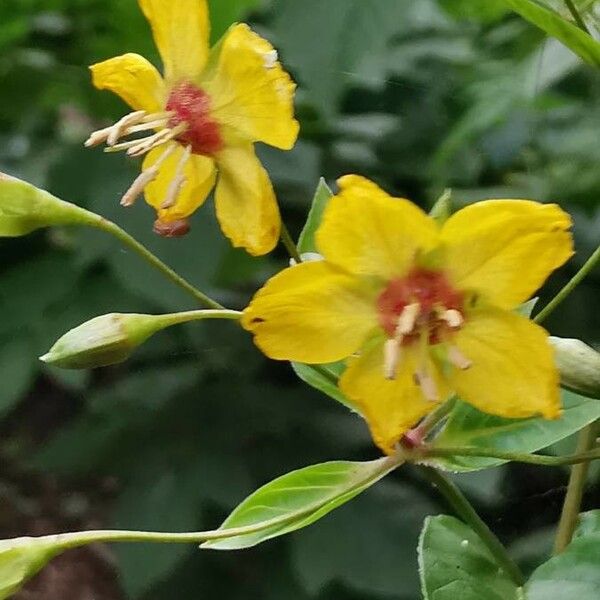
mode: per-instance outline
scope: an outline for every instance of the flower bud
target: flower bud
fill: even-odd
[[[69,331],[56,342],[49,352],[39,359],[51,365],[67,369],[83,369],[101,367],[119,363],[125,361],[137,347],[146,341],[150,336],[172,323],[168,319],[169,315],[119,314],[115,313],[97,317]]]
[[[600,399],[600,354],[580,340],[555,337],[551,336],[550,341],[555,350],[555,360],[558,367],[562,386],[575,392],[590,398]]]
[[[15,237],[25,235],[39,228],[57,225],[86,225],[97,226],[101,220],[99,216],[75,205],[65,202],[30,184],[4,174],[0,172],[0,237]]]
[[[61,549],[49,543],[43,543],[33,538],[19,538],[0,542],[0,599],[9,598],[21,588],[25,582],[38,573],[56,554],[60,553]]]
[[[69,331],[56,342],[49,352],[39,359],[51,365],[67,369],[86,369],[106,366],[122,362],[129,358],[133,351],[155,333],[173,325],[207,319],[218,319],[239,320],[241,312],[225,309],[201,310],[159,315],[114,313],[96,317]]]

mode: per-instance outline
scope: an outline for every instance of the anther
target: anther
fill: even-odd
[[[387,340],[384,345],[384,377],[388,380],[394,380],[396,377],[396,372],[401,356],[401,342],[393,338]]]
[[[440,313],[440,318],[448,324],[451,328],[456,329],[461,327],[464,323],[464,319],[462,315],[458,310],[454,309],[449,309]]]
[[[396,337],[410,334],[414,328],[421,309],[420,303],[413,303],[406,306],[402,311],[398,319],[395,335]]]
[[[190,158],[191,154],[191,146],[187,146],[182,156],[177,165],[175,174],[173,179],[169,186],[166,197],[160,208],[164,210],[168,209],[175,205],[179,194],[186,181],[185,170],[186,165]]]
[[[447,357],[450,363],[457,368],[463,370],[469,369],[472,365],[472,361],[468,358],[454,345],[449,345],[447,352]]]
[[[114,146],[128,127],[135,125],[141,122],[147,114],[145,110],[133,112],[123,117],[113,125],[107,139],[107,144],[110,146]]]
[[[84,142],[84,146],[89,148],[98,145],[102,143],[107,139],[113,128],[113,126],[108,127],[91,133],[88,139]]]

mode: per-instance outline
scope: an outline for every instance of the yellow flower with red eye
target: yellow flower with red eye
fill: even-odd
[[[540,415],[551,420],[561,415],[558,374],[546,331],[513,311],[536,291],[552,271],[564,263],[573,253],[570,217],[557,206],[525,200],[487,200],[467,206],[450,217],[442,226],[406,199],[391,197],[370,181],[357,176],[346,176],[339,181],[341,192],[329,202],[315,240],[324,260],[290,267],[268,281],[245,311],[241,324],[254,335],[256,344],[271,358],[312,364],[329,363],[348,358],[348,365],[340,380],[341,389],[367,419],[375,442],[387,453],[391,453],[402,436],[430,411],[455,394],[484,412],[512,419]]]
[[[216,183],[216,211],[222,230],[236,247],[242,247],[252,254],[261,255],[273,249],[279,237],[281,224],[278,206],[270,180],[254,151],[254,142],[263,142],[281,149],[291,149],[297,140],[299,126],[294,117],[293,101],[295,85],[278,61],[276,49],[244,24],[234,24],[213,49],[209,49],[209,18],[206,0],[139,0],[140,7],[149,21],[164,65],[164,77],[142,56],[129,53],[91,66],[94,86],[117,93],[134,110],[110,127],[94,132],[85,144],[91,146],[106,142],[108,151],[124,150],[131,157],[145,156],[142,172],[122,198],[122,205],[131,205],[143,192],[148,203],[157,210],[156,233],[166,236],[184,235],[189,230],[188,217],[201,206]],[[140,134],[147,137],[122,140]]]

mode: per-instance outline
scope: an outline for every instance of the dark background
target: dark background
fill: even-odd
[[[261,484],[294,468],[332,459],[366,459],[378,456],[361,421],[330,399],[300,384],[287,364],[267,361],[233,323],[195,323],[158,334],[125,365],[89,372],[66,372],[43,367],[37,360],[62,333],[93,316],[114,311],[161,312],[193,308],[190,299],[111,238],[86,230],[54,229],[16,240],[0,240],[0,530],[3,537],[101,526],[180,531],[215,527],[240,500]],[[554,278],[542,295],[547,300],[598,243],[600,188],[600,82],[597,73],[560,45],[504,10],[498,0],[213,0],[214,38],[234,19],[247,19],[279,48],[283,61],[300,84],[296,105],[303,128],[300,141],[291,153],[260,149],[277,189],[285,218],[295,235],[301,228],[320,175],[333,185],[336,177],[352,171],[367,175],[395,194],[408,196],[428,208],[445,187],[453,187],[456,205],[489,197],[523,197],[559,202],[576,217],[577,257]],[[127,51],[140,52],[159,64],[149,30],[134,0],[2,0],[0,4],[0,168],[116,221],[202,289],[232,308],[242,308],[263,281],[287,263],[283,250],[256,260],[230,248],[215,224],[210,201],[194,216],[192,233],[184,240],[162,240],[151,234],[152,210],[142,203],[126,212],[117,203],[139,166],[123,158],[81,147],[89,131],[118,118],[127,109],[115,96],[92,89],[86,65]],[[124,546],[76,551],[54,562],[21,594],[21,599],[220,598],[274,600],[419,599],[415,546],[423,516],[447,509],[415,474],[406,468],[308,529],[251,550],[224,554],[185,547]],[[544,560],[564,494],[567,471],[513,465],[460,478],[462,487],[526,569]],[[589,279],[547,324],[554,334],[580,337],[591,344],[600,340],[597,276]],[[600,502],[596,473],[583,507]]]

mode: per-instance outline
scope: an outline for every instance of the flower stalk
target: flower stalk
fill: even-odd
[[[566,494],[555,540],[554,549],[554,554],[561,554],[571,542],[577,523],[591,458],[577,464],[572,468]],[[598,422],[594,422],[580,431],[577,446],[577,453],[594,454],[593,448],[597,446]],[[596,453],[600,455],[600,449],[596,449]]]

